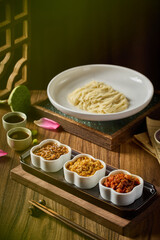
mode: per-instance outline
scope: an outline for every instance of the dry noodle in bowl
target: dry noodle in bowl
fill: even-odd
[[[35,146],[31,148],[30,153],[31,157],[31,161],[34,166],[38,168],[40,168],[44,171],[49,172],[56,172],[60,170],[63,167],[64,163],[71,159],[71,148],[67,145],[63,144],[56,140],[52,139],[47,139],[43,141],[40,144]]]
[[[87,65],[75,67],[61,72],[50,81],[47,88],[47,94],[50,102],[55,108],[63,113],[75,118],[93,121],[108,121],[122,119],[133,115],[139,112],[147,106],[151,100],[154,92],[153,85],[150,80],[139,72],[124,67],[113,65],[94,64],[92,65]]]
[[[96,159],[90,155],[88,154],[78,154],[71,160],[66,162],[63,167],[64,173],[64,177],[67,182],[71,184],[73,184],[82,189],[90,189],[96,186],[101,178],[104,176],[105,176],[106,166],[106,165],[102,160]]]
[[[68,101],[72,104],[80,109],[93,113],[102,114],[114,113],[123,111],[128,108],[129,104],[129,100],[125,97],[125,95],[114,89],[109,85],[106,84],[102,82],[98,82],[94,80],[85,85],[80,88],[75,89],[75,90],[68,95]]]
[[[143,192],[143,187],[144,183],[143,179],[139,176],[135,175],[132,174],[127,171],[120,169],[112,171],[108,176],[103,177],[99,182],[99,188],[101,197],[106,200],[111,202],[116,205],[122,206],[126,206],[132,204],[136,199],[140,198]]]

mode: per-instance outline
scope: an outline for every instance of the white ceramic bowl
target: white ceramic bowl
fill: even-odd
[[[64,71],[59,74],[52,79],[48,85],[47,90],[48,97],[52,105],[62,112],[71,116],[81,119],[89,120],[94,121],[109,121],[113,120],[122,119],[133,115],[137,113],[143,109],[148,105],[152,98],[154,90],[153,85],[149,79],[142,74],[138,72],[131,69],[119,66],[111,65],[96,64],[94,65],[87,65],[75,67]],[[111,86],[116,90],[124,94],[129,100],[129,107],[125,110],[121,112],[106,114],[101,114],[91,113],[80,109],[68,102],[67,98],[70,93],[76,89],[83,86],[93,80],[104,83]]]
[[[111,202],[116,205],[122,206],[126,206],[131,204],[142,195],[143,191],[143,187],[144,183],[143,179],[139,176],[135,175],[132,174],[127,171],[120,169],[112,171],[108,176],[106,176],[99,180],[99,188],[101,197],[106,200]],[[118,174],[118,173],[122,173],[126,174],[131,175],[139,179],[140,184],[134,187],[131,192],[125,193],[119,193],[114,190],[114,189],[104,186],[103,183],[107,177]]]
[[[106,164],[102,161],[98,159],[96,159],[90,155],[88,154],[78,154],[71,160],[65,163],[63,167],[64,173],[64,177],[67,182],[71,184],[73,184],[82,189],[90,189],[96,186],[101,178],[104,176],[105,176],[106,168]],[[67,167],[70,161],[74,162],[79,158],[85,156],[91,158],[94,160],[98,160],[102,163],[103,167],[102,169],[98,170],[92,175],[87,177],[78,175],[76,172],[68,170]]]
[[[70,159],[71,159],[71,148],[67,145],[65,145],[56,140],[52,139],[47,139],[43,141],[40,144],[35,146],[31,148],[30,153],[31,157],[31,161],[34,166],[38,168],[40,168],[44,171],[49,172],[56,172],[60,170],[63,167],[64,163]],[[54,143],[58,145],[59,146],[63,146],[67,148],[68,149],[68,153],[61,155],[58,159],[52,160],[47,160],[42,157],[35,154],[34,153],[35,150],[38,149],[47,144],[49,144],[50,143]]]
[[[5,130],[7,131],[13,128],[18,127],[25,127],[27,122],[27,118],[26,114],[25,114],[21,112],[10,112],[6,113],[5,115],[3,115],[2,119],[2,123]],[[6,119],[12,118],[12,120],[13,121],[13,117],[14,118],[16,117],[18,118],[22,118],[18,120],[14,119],[16,121],[15,122],[14,122],[9,121]]]
[[[32,131],[31,133],[30,129],[22,127],[17,127],[10,129],[7,133],[7,142],[10,147],[17,151],[22,151],[26,149],[31,145],[32,141]],[[15,139],[12,137],[10,136],[17,135],[17,132],[24,132],[26,135],[27,136],[23,139]]]

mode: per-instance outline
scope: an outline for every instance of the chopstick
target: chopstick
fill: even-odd
[[[29,200],[30,205],[31,204],[45,213],[58,220],[65,224],[71,228],[79,232],[79,233],[84,235],[89,238],[93,240],[105,240],[105,239],[84,228],[68,219],[62,216],[56,212],[49,208],[33,200]]]

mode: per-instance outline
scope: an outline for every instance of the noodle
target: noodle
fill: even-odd
[[[91,82],[80,88],[75,89],[73,92],[68,95],[68,101],[73,105],[81,109],[89,112],[101,114],[114,113],[122,111],[128,108],[129,103],[125,95],[115,90],[110,86],[102,82],[92,81]]]

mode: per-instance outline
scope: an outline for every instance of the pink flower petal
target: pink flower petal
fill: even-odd
[[[0,149],[0,157],[7,155],[7,153]]]
[[[56,122],[50,119],[46,118],[40,118],[42,119],[36,120],[34,122],[35,124],[40,127],[47,129],[54,130],[56,129],[61,125]]]

